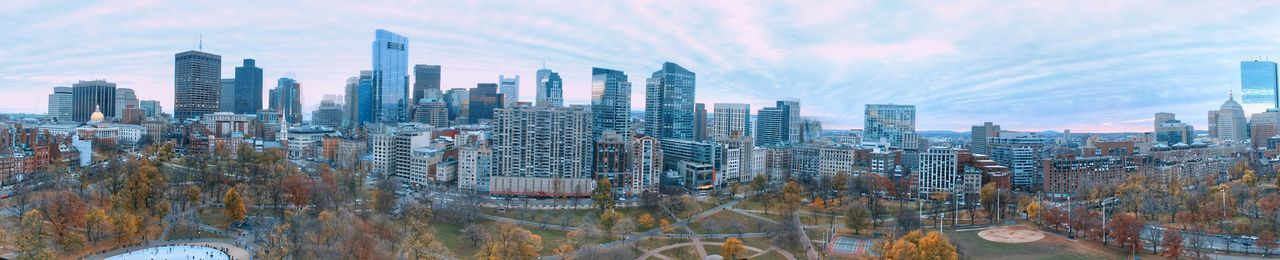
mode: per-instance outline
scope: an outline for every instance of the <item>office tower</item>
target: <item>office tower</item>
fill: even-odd
[[[599,138],[604,132],[609,131],[621,133],[630,133],[630,103],[631,85],[626,74],[621,71],[603,68],[593,67],[592,72],[592,102],[591,106],[593,138]]]
[[[418,64],[414,66],[414,76],[413,93],[411,102],[419,102],[425,98],[430,98],[439,99],[441,92],[441,65],[432,65]]]
[[[262,68],[256,66],[256,61],[253,59],[244,59],[242,66],[235,68],[235,86],[232,112],[239,114],[253,114],[262,109],[264,84]]]
[[[1243,61],[1240,63],[1242,95],[1242,102],[1246,105],[1260,104],[1270,108],[1275,108],[1280,107],[1280,96],[1277,95],[1280,85],[1277,85],[1277,63],[1270,61],[1255,61]]]
[[[1012,176],[1012,185],[1018,188],[1029,189],[1043,181],[1040,174],[1042,154],[1045,142],[1044,138],[1034,133],[1026,132],[1012,132],[1007,131],[998,133],[998,137],[988,137],[987,145],[991,153],[992,160],[1001,165],[1009,168]]]
[[[453,88],[444,93],[444,101],[448,109],[448,119],[451,121],[457,121],[461,118],[465,119],[469,110],[467,110],[469,103],[469,93],[467,89],[463,88]]]
[[[646,191],[653,192],[658,192],[660,182],[663,170],[663,156],[660,146],[659,140],[650,136],[640,135],[636,135],[631,138],[631,146],[629,150],[631,179],[630,188],[630,194],[641,194]]]
[[[1219,110],[1213,110],[1209,111],[1209,128],[1211,137],[1215,138],[1220,142],[1244,142],[1248,138],[1247,133],[1247,124],[1243,109],[1240,104],[1235,101],[1233,97],[1229,95],[1229,100],[1222,105]]]
[[[1280,133],[1280,109],[1274,108],[1269,108],[1266,112],[1256,113],[1251,116],[1249,124],[1249,133],[1252,144],[1255,149],[1262,149],[1267,147],[1267,139],[1276,136]]]
[[[712,120],[712,130],[709,137],[713,140],[726,140],[732,137],[750,136],[750,105],[737,103],[713,103],[714,116]]]
[[[503,107],[514,107],[519,99],[519,75],[515,75],[514,77],[506,77],[500,74],[499,79],[499,89],[498,87],[499,94],[503,94]]]
[[[611,131],[603,132],[601,137],[594,141],[593,156],[593,179],[599,179],[606,178],[610,180],[610,183],[617,183],[613,186],[615,193],[621,193],[626,189],[631,181],[628,169],[630,165],[628,148],[631,146],[630,138],[626,138],[621,134]]]
[[[140,103],[141,107],[144,111],[144,117],[154,117],[158,116],[163,113],[162,107],[159,101],[153,100],[141,100]]]
[[[175,110],[174,116],[178,119],[199,119],[202,115],[217,112],[220,107],[221,56],[199,51],[186,51],[175,55],[175,79],[174,84],[175,90],[174,94]]]
[[[529,196],[552,196],[563,194],[585,195],[593,188],[592,163],[591,115],[590,107],[580,106],[566,107],[544,107],[522,106],[498,109],[494,112],[493,137],[493,168],[490,183],[490,194],[524,195]]]
[[[1155,142],[1169,146],[1172,146],[1179,143],[1186,144],[1192,143],[1194,138],[1194,129],[1192,125],[1184,123],[1176,119],[1173,113],[1160,112],[1155,114]]]
[[[944,147],[930,147],[925,152],[920,154],[919,162],[919,166],[917,167],[916,182],[918,186],[920,198],[931,198],[934,193],[939,192],[947,194],[953,194],[956,190],[959,179],[957,151],[953,149]]]
[[[886,141],[891,147],[912,148],[914,147],[907,147],[905,135],[915,133],[915,107],[911,105],[877,104],[867,104],[865,108],[864,138],[864,142],[875,142]]]
[[[754,176],[753,168],[754,148],[753,140],[751,137],[738,134],[732,134],[728,136],[716,139],[716,143],[720,146],[721,162],[718,168],[715,184],[718,187],[723,187],[728,184],[733,183],[750,181]],[[716,118],[720,118],[718,114]]]
[[[776,107],[768,107],[760,109],[757,113],[757,119],[755,131],[755,141],[757,146],[773,147],[786,145],[785,135],[786,127],[786,118],[785,113],[782,108]]]
[[[647,79],[646,90],[645,119],[645,132],[661,140],[672,139],[694,140],[694,113],[696,78],[694,73],[676,64],[669,62],[665,62],[660,70],[653,73],[651,77]]]
[[[448,118],[448,109],[445,103],[440,101],[425,101],[428,99],[424,99],[416,108],[414,118],[416,122],[423,123],[435,127],[446,127],[450,125]]]
[[[498,84],[490,83],[479,83],[476,88],[471,89],[468,93],[468,113],[467,117],[470,124],[479,123],[483,120],[493,120],[495,109],[504,108],[503,103],[503,94],[498,93]]]
[[[312,124],[315,125],[336,128],[341,127],[343,122],[343,106],[331,100],[323,100],[318,108],[312,112]]]
[[[803,131],[803,120],[800,115],[800,105],[798,101],[780,100],[776,102],[776,106],[782,109],[784,118],[786,125],[785,131],[783,136],[788,144],[796,144],[804,142]]]
[[[823,128],[820,120],[814,119],[802,119],[802,123],[803,129],[802,133],[801,140],[808,141],[816,141],[822,137]]]
[[[694,108],[694,141],[706,141],[709,129],[708,128],[708,116],[706,108],[704,103],[695,103]],[[748,133],[743,135],[749,135]]]
[[[549,69],[543,68],[536,71],[536,106],[563,106],[563,83],[559,74]]]
[[[996,125],[991,122],[984,122],[983,125],[976,125],[972,126],[971,131],[970,149],[971,153],[989,155],[990,151],[988,150],[987,141],[987,137],[998,137],[1000,130],[1000,126]]]
[[[294,79],[286,77],[282,77],[278,81],[277,87],[271,90],[271,101],[270,108],[274,110],[283,113],[288,123],[300,123],[302,119],[301,104],[301,85]]]
[[[123,115],[122,111],[127,107],[131,106],[134,107],[139,107],[139,101],[136,96],[134,90],[127,88],[117,88],[116,92],[115,113],[116,117]]]
[[[375,33],[375,39],[372,44],[372,92],[373,102],[369,104],[371,109],[371,121],[393,123],[406,121],[409,103],[408,88],[408,75],[407,50],[408,38],[382,29],[378,29]]]
[[[359,116],[358,112],[359,108],[359,77],[350,77],[346,79],[346,83],[344,89],[344,105],[343,103],[344,116],[343,120],[345,126],[353,126],[359,124]]]
[[[220,79],[220,91],[219,112],[227,112],[234,113],[235,107],[236,94],[235,89],[236,86],[234,77],[229,79]]]
[[[100,111],[107,117],[115,117],[116,88],[116,84],[100,80],[94,80],[90,81],[80,81],[72,86],[72,96],[73,102],[71,120],[77,122],[85,122],[90,120],[90,116],[96,111]]]
[[[55,87],[54,92],[48,96],[48,107],[47,116],[57,121],[63,122],[72,120],[73,99],[73,91],[71,87]]]

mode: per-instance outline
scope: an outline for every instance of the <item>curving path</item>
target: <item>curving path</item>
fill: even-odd
[[[707,242],[696,242],[688,242],[666,245],[655,249],[645,250],[645,254],[635,259],[638,260],[643,260],[651,257],[660,259],[669,260],[673,258],[661,254],[661,252],[677,248],[689,246],[701,247],[706,246],[721,246],[723,243]],[[742,246],[746,249],[755,253],[748,258],[751,258],[766,254],[770,251],[777,251],[789,260],[796,260],[795,256],[783,250],[781,250],[775,247],[771,247],[768,249],[761,249],[745,245]]]

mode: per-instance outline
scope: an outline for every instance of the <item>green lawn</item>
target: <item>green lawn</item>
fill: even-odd
[[[446,246],[454,255],[460,258],[467,258],[475,254],[477,247],[472,246],[472,242],[464,239],[463,232],[465,226],[456,224],[441,222],[431,223],[435,230],[436,239]],[[483,226],[491,224],[493,222],[485,221],[481,221],[475,224]]]
[[[704,218],[690,224],[690,228],[697,233],[748,233],[765,232],[769,230],[774,224],[758,219],[735,212],[727,210],[723,210]],[[741,230],[734,230],[737,228],[741,228]]]
[[[220,228],[226,228],[228,223],[228,219],[224,214],[223,208],[217,207],[204,207],[199,210],[199,221],[208,225]]]
[[[978,231],[967,231],[965,232],[947,232],[948,237],[957,248],[962,259],[1111,259],[1120,259],[1127,258],[1127,253],[1104,247],[1095,242],[1080,240],[1070,241],[1047,233],[1043,240],[1026,243],[1000,243],[985,240],[978,235]]]

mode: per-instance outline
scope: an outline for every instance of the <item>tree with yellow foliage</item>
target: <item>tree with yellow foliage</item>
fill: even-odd
[[[728,238],[723,244],[721,254],[725,259],[736,259],[745,258],[747,255],[742,241],[736,238]]]
[[[1040,206],[1038,202],[1032,201],[1027,204],[1027,205],[1024,209],[1027,213],[1028,217],[1032,219],[1037,219],[1038,214],[1040,209]]]
[[[912,259],[932,259],[951,260],[958,259],[958,254],[955,247],[949,241],[946,236],[938,232],[930,232],[926,235],[918,230],[914,230],[897,239],[890,238],[883,241],[877,250],[885,259],[895,259],[899,260]]]
[[[672,231],[671,222],[666,219],[662,219],[659,221],[659,225],[661,228],[661,232],[664,233],[669,233]]]
[[[512,259],[536,259],[539,257],[543,242],[541,237],[527,230],[513,224],[504,222],[498,224],[486,233],[485,243],[476,254],[474,258],[487,260]]]
[[[644,213],[637,217],[637,222],[640,226],[642,230],[649,230],[655,228],[655,223],[654,219],[650,213]]]
[[[224,206],[224,214],[228,219],[229,224],[239,222],[245,219],[245,215],[247,211],[242,198],[235,188],[229,188],[223,198]]]

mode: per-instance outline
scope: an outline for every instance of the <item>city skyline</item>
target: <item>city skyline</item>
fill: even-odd
[[[516,13],[527,8],[490,8],[480,3],[413,6],[388,10],[362,4],[338,7],[331,3],[290,4],[287,8],[212,8],[220,11],[176,17],[166,11],[202,3],[110,2],[87,6],[50,3],[20,3],[1,11],[12,34],[0,46],[0,90],[11,94],[0,99],[0,112],[44,113],[53,87],[69,86],[81,80],[102,79],[136,91],[138,100],[157,100],[173,113],[173,54],[195,49],[223,56],[222,76],[233,75],[240,59],[256,59],[268,80],[293,71],[306,86],[302,115],[309,115],[324,94],[342,94],[346,78],[368,69],[370,33],[378,28],[397,32],[414,41],[408,64],[442,64],[442,89],[492,83],[496,75],[523,75],[520,101],[534,102],[535,71],[544,65],[562,75],[565,105],[590,103],[590,67],[612,67],[630,75],[646,75],[668,60],[699,73],[698,103],[744,103],[763,108],[782,98],[798,99],[805,107],[803,116],[821,119],[827,129],[862,128],[863,104],[916,104],[919,130],[963,130],[987,120],[1011,130],[1073,130],[1077,132],[1149,131],[1154,112],[1170,112],[1199,129],[1207,129],[1205,111],[1219,107],[1228,92],[1241,93],[1239,63],[1280,53],[1280,33],[1264,28],[1278,19],[1265,16],[1266,3],[1228,2],[1171,5],[1163,3],[1110,3],[1080,6],[1069,2],[995,5],[970,2],[939,6],[902,3],[834,3],[830,6],[777,7],[729,3],[695,3],[678,10],[647,2],[539,4],[540,13]],[[42,33],[116,19],[121,26],[94,27],[63,34]],[[645,88],[632,87],[632,110],[643,110]],[[353,22],[323,17],[340,17],[336,11],[380,18]],[[601,11],[593,15],[577,16],[577,6]],[[63,13],[77,14],[64,21],[48,18]],[[1058,26],[1060,20],[1086,20]],[[1204,20],[1184,21],[1191,14]]]

